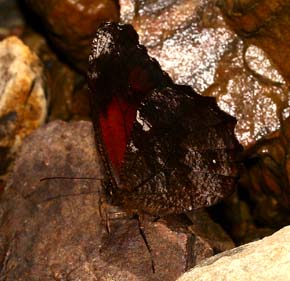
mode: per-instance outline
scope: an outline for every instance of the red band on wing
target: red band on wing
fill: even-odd
[[[113,168],[119,173],[126,149],[126,146],[129,140],[133,125],[136,118],[137,107],[133,105],[129,104],[125,101],[117,97],[113,97],[113,98],[107,109],[106,113],[100,113],[100,125],[104,144],[106,148],[107,153],[111,161]]]

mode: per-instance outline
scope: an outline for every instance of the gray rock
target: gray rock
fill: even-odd
[[[244,280],[259,281],[271,281],[273,280],[280,281],[290,280],[290,226],[287,226],[274,234],[261,240],[247,244],[212,257],[204,261],[178,279],[178,281],[208,281],[213,280],[217,281],[221,280],[240,281]]]

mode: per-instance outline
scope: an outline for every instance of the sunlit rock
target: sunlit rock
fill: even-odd
[[[21,143],[24,137],[28,135],[35,129],[45,122],[47,111],[47,102],[45,96],[45,87],[43,77],[43,72],[42,65],[38,57],[25,45],[16,37],[10,37],[0,42],[0,136],[1,168],[4,169],[3,164],[6,165],[5,160],[11,152],[17,148]]]
[[[64,0],[60,1],[56,0],[26,0],[25,2],[38,16],[38,18],[34,18],[35,22],[41,21],[48,32],[48,36],[54,45],[66,58],[69,62],[80,70],[86,73],[87,67],[87,62],[90,50],[90,44],[96,31],[97,26],[102,22],[107,21],[117,21],[119,17],[116,1],[112,0],[99,0],[95,1],[87,0]]]
[[[290,227],[288,226],[274,234],[259,241],[253,242],[215,256],[204,261],[178,279],[178,281],[201,281],[205,280],[209,281],[213,280],[217,281],[228,280],[234,281],[247,280],[257,281],[288,280],[290,279]]]
[[[280,73],[280,69],[276,68],[268,54],[257,47],[248,44],[235,34],[225,21],[222,13],[214,1],[207,0],[199,1],[190,1],[186,0],[176,1],[120,0],[122,22],[132,23],[138,32],[142,43],[146,45],[150,54],[158,59],[163,69],[169,73],[174,80],[178,83],[191,85],[199,94],[215,96],[220,107],[238,119],[238,124],[236,128],[236,133],[239,140],[243,145],[247,146],[271,132],[277,130],[280,126],[281,113],[286,116],[289,111],[288,101],[289,97],[288,86],[284,79],[284,73]]]

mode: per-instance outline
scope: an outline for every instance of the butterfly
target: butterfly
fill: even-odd
[[[146,48],[139,43],[138,35],[131,25],[109,22],[101,25],[98,29],[92,44],[88,67],[88,81],[97,149],[101,156],[106,175],[105,186],[113,204],[121,206],[126,210],[158,216],[180,213],[212,205],[216,203],[233,192],[237,181],[239,166],[236,156],[242,151],[234,133],[236,119],[218,108],[215,98],[200,96],[189,86],[175,84],[172,80],[161,68],[158,62],[148,55]]]

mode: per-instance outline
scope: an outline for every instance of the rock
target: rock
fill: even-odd
[[[252,0],[240,1],[220,1],[206,0],[200,1],[120,0],[120,15],[123,22],[131,23],[139,33],[141,42],[146,45],[150,54],[155,57],[177,83],[190,84],[199,94],[214,96],[221,108],[238,119],[235,132],[240,142],[247,151],[244,160],[246,168],[242,177],[242,186],[235,200],[224,206],[223,215],[219,215],[219,221],[229,232],[236,243],[244,243],[275,231],[289,223],[288,201],[289,185],[287,170],[288,141],[285,137],[276,139],[276,130],[283,132],[290,111],[289,102],[289,83],[287,75],[288,38],[289,1]],[[245,26],[247,25],[253,24],[245,35]],[[285,63],[284,70],[277,63]],[[250,196],[241,199],[245,194]]]
[[[151,217],[143,216],[138,220],[124,213],[119,207],[110,205],[109,196],[105,194],[103,186],[103,173],[99,157],[96,153],[92,123],[85,121],[67,123],[60,121],[55,121],[37,130],[24,141],[14,166],[10,181],[0,199],[0,257],[2,270],[0,276],[8,280],[52,280],[56,279],[89,280],[174,280],[198,261],[212,255],[214,251],[207,241],[203,238],[202,233],[194,234],[194,230],[189,231],[188,226],[192,224],[185,216],[172,216],[153,221]],[[55,176],[71,177],[71,179],[54,179]],[[79,179],[77,177],[89,177],[94,179]],[[152,260],[154,264],[155,274],[152,270]],[[44,177],[49,179],[40,182]]]
[[[236,37],[232,31],[227,28],[220,16],[219,11],[212,3],[214,1],[198,1],[184,0],[176,2],[168,0],[165,1],[157,0],[150,1],[146,0],[120,0],[120,16],[122,21],[133,25],[140,37],[140,42],[146,46],[149,53],[157,59],[161,65],[163,70],[170,74],[174,81],[179,84],[185,84],[192,85],[195,90],[200,93],[210,86],[214,79],[214,74],[217,63],[226,51],[229,45]]]
[[[234,248],[234,244],[230,237],[225,233],[221,226],[214,222],[212,220],[208,214],[204,209],[200,209],[202,210],[197,210],[186,214],[192,223],[189,228],[195,235],[197,237],[206,243],[210,245],[210,249],[213,250],[213,253],[217,253],[225,251]],[[197,265],[200,261],[196,261]]]
[[[47,95],[49,102],[49,115],[48,119],[51,120],[59,119],[64,120],[68,120],[71,116],[71,106],[73,98],[72,98],[75,85],[75,81],[78,75],[67,65],[58,59],[58,58],[47,43],[47,40],[41,35],[35,32],[26,32],[25,36],[23,37],[23,41],[39,56],[43,63],[44,67],[44,71],[46,79],[47,85]]]
[[[219,5],[224,14],[228,24],[249,44],[253,44],[260,47],[262,49],[267,53],[288,82],[290,82],[290,66],[285,62],[290,60],[289,52],[290,48],[289,37],[290,39],[289,22],[290,1],[270,0],[248,0],[241,3],[231,0],[227,1],[219,1]]]
[[[38,14],[38,20],[43,22],[48,33],[49,38],[56,48],[62,52],[70,63],[82,71],[85,72],[87,68],[87,62],[90,50],[90,44],[96,31],[97,26],[102,22],[107,21],[118,21],[119,15],[116,0],[99,0],[95,1],[85,0],[80,0],[76,1],[66,0],[60,2],[56,0],[50,0],[46,1],[38,0],[26,0],[27,5]]]
[[[286,225],[290,223],[289,215],[290,209],[290,163],[289,159],[290,151],[290,116],[283,122],[280,130],[269,135],[263,140],[259,141],[247,151],[244,157],[245,168],[246,168],[241,178],[241,184],[244,189],[247,190],[249,198],[252,203],[252,212],[255,220],[260,224],[275,228],[276,229]]]
[[[49,102],[49,120],[55,120],[59,119],[64,120],[85,120],[89,119],[90,113],[87,82],[85,76],[75,71],[57,57],[48,44],[46,39],[38,33],[34,32],[26,32],[22,39],[41,59],[44,65],[44,71],[47,83],[47,87],[48,89],[47,94]]]
[[[240,245],[254,241],[270,235],[277,231],[277,228],[271,228],[270,225],[256,222],[257,217],[253,214],[252,209],[257,207],[253,204],[250,204],[250,202],[245,200],[244,195],[240,195],[241,191],[239,187],[236,192],[231,196],[222,202],[222,203],[212,207],[209,211],[212,218],[222,226],[224,230],[228,233],[235,243],[236,245]],[[264,213],[267,213],[269,208],[271,211],[271,206],[268,205],[267,208],[264,208]]]
[[[0,40],[13,35],[18,36],[22,35],[24,31],[25,23],[24,17],[19,6],[19,2],[16,0],[0,0]]]
[[[72,102],[71,107],[72,119],[75,120],[90,120],[91,118],[91,110],[89,96],[89,92],[86,79],[79,77],[81,79],[78,79],[76,85],[74,89]]]
[[[42,76],[43,72],[42,65],[38,57],[25,45],[16,37],[9,37],[0,42],[0,121],[0,151],[1,157],[0,170],[7,168],[7,160],[12,152],[16,150],[21,143],[24,137],[28,135],[45,121],[47,110],[47,102],[45,96],[45,84]]]
[[[159,61],[163,69],[171,75],[175,82],[190,85],[200,94],[214,96],[221,108],[238,119],[236,133],[240,142],[246,147],[269,133],[277,130],[281,124],[281,115],[285,115],[289,110],[288,100],[289,98],[288,85],[268,56],[263,50],[244,41],[236,35],[226,23],[221,12],[213,0],[193,1],[189,0],[175,1],[168,1],[120,0],[121,21],[131,23],[139,33],[141,42],[148,48],[149,53]],[[279,48],[275,47],[277,57]],[[275,40],[277,45],[280,40]],[[284,55],[290,53],[285,51]],[[285,24],[285,29],[289,26]]]
[[[236,281],[245,280],[261,280],[265,281],[280,280],[290,280],[290,228],[289,226],[282,229],[271,236],[258,241],[247,244],[207,259],[178,279],[178,281],[188,281],[192,280],[196,281],[207,280],[227,280]]]

